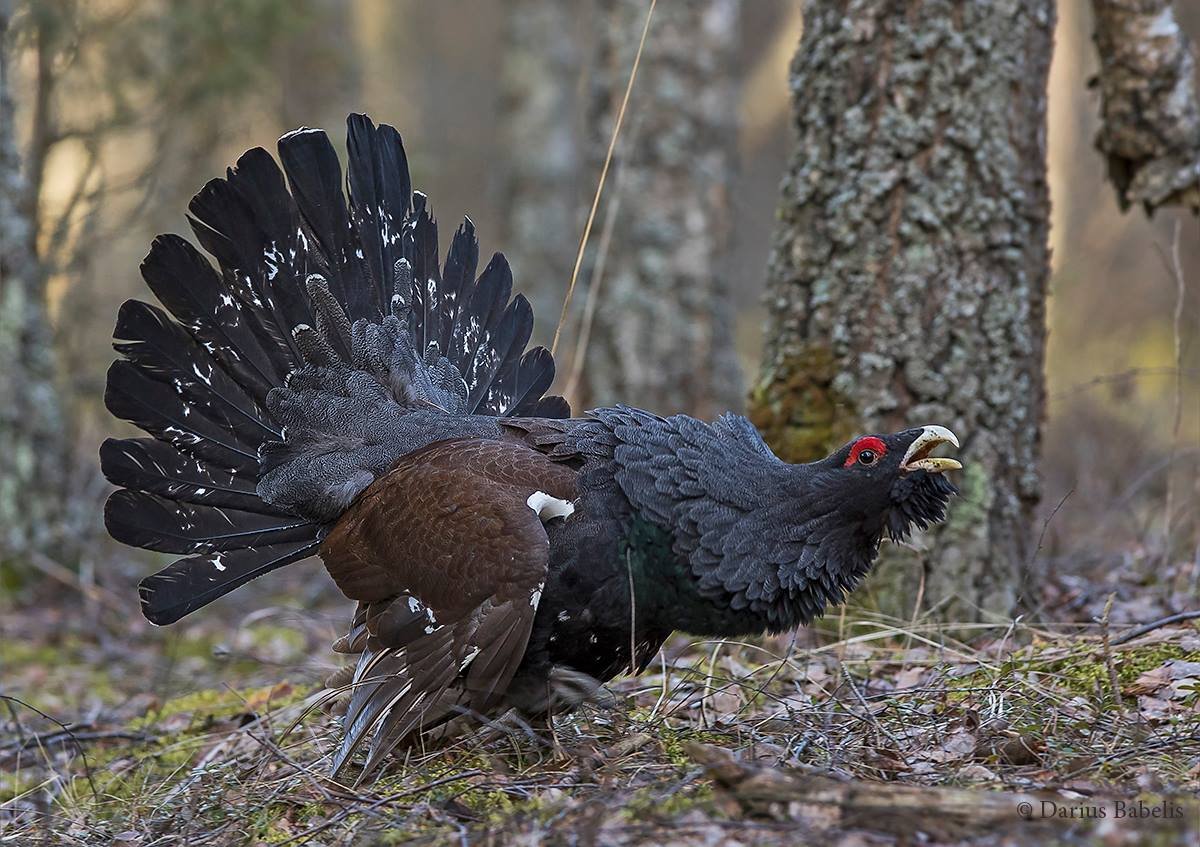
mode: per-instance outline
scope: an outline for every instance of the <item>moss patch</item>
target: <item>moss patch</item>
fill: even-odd
[[[787,352],[764,369],[749,398],[749,417],[778,456],[788,462],[808,462],[827,454],[829,450],[850,438],[860,426],[859,417],[852,400],[832,387],[837,365],[831,352],[824,347],[808,346]]]

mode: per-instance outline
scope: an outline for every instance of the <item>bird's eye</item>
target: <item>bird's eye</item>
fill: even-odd
[[[850,452],[842,466],[848,468],[857,464],[865,466],[876,465],[887,452],[886,445],[879,437],[868,436],[858,439],[852,446]]]

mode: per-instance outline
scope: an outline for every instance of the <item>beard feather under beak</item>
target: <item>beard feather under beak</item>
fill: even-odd
[[[934,425],[922,426],[922,432],[909,447],[900,465],[902,472],[922,470],[932,473],[940,473],[945,471],[962,469],[962,464],[955,459],[944,457],[932,457],[927,454],[940,445],[947,443],[959,448],[958,438],[947,428]]]

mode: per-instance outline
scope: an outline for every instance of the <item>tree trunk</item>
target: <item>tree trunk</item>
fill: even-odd
[[[35,224],[30,215],[32,196],[22,173],[14,127],[13,82],[10,65],[12,2],[0,0],[0,399],[0,528],[0,564],[19,565],[32,554],[56,553],[63,540],[64,494],[64,430],[52,335],[46,311],[44,276],[34,251]]]
[[[513,265],[517,287],[531,300],[536,318],[534,342],[550,346],[569,281],[586,206],[595,182],[581,174],[586,137],[581,84],[590,72],[590,57],[584,46],[596,13],[594,3],[559,3],[542,0],[509,0],[507,11],[508,35],[503,67],[503,129],[508,169],[502,200],[505,227],[500,244]],[[571,345],[569,336],[564,336],[563,355],[559,357],[560,380],[565,379]]]
[[[1123,210],[1133,203],[1142,203],[1149,213],[1164,205],[1181,205],[1200,211],[1200,112],[1195,75],[1195,61],[1186,35],[1175,20],[1171,0],[1092,0],[1096,21],[1095,38],[1102,67],[1096,81],[1102,96],[1102,125],[1096,145],[1106,156],[1110,177]]]
[[[728,246],[731,213],[728,193],[736,155],[737,82],[731,71],[738,37],[739,0],[715,0],[704,3],[659,3],[653,19],[591,244],[600,272],[593,276],[586,266],[580,282],[596,285],[594,317],[575,399],[584,406],[620,402],[666,411],[687,411],[706,416],[741,404],[742,388],[734,344],[731,276],[720,264]],[[649,6],[646,0],[604,0],[597,25],[597,55],[588,98],[589,173],[599,175]],[[572,332],[565,335],[567,350],[577,342]],[[591,293],[581,283],[580,300]]]
[[[790,74],[797,143],[783,186],[776,239],[768,274],[769,331],[763,365],[751,398],[752,418],[781,455],[792,461],[810,460],[861,431],[892,431],[929,422],[949,426],[963,438],[961,496],[916,566],[911,556],[887,556],[871,583],[882,609],[908,618],[920,596],[946,620],[973,620],[987,613],[1007,615],[1021,598],[1032,554],[1030,524],[1039,493],[1038,456],[1044,401],[1043,367],[1049,204],[1044,157],[1046,82],[1052,47],[1054,4],[1049,0],[891,2],[808,0],[804,14],[805,30]]]

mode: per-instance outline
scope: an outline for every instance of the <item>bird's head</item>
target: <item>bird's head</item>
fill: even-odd
[[[819,462],[821,474],[830,484],[829,493],[845,502],[843,514],[860,518],[864,536],[876,541],[884,531],[894,541],[904,541],[915,527],[922,530],[943,519],[948,498],[958,491],[943,475],[945,471],[962,469],[962,464],[953,458],[935,457],[930,454],[945,443],[959,448],[959,440],[950,430],[942,426],[928,425],[888,435],[867,435],[856,438]]]
[[[944,473],[963,467],[956,459],[931,456],[932,451],[943,445],[960,446],[957,437],[945,427],[929,425],[886,435],[860,435],[820,461],[794,466],[789,486],[794,513],[803,516],[787,533],[796,557],[781,556],[779,605],[772,613],[776,626],[790,626],[819,616],[827,606],[840,603],[868,572],[884,537],[903,542],[915,528],[922,530],[944,519],[948,500],[957,490]]]

